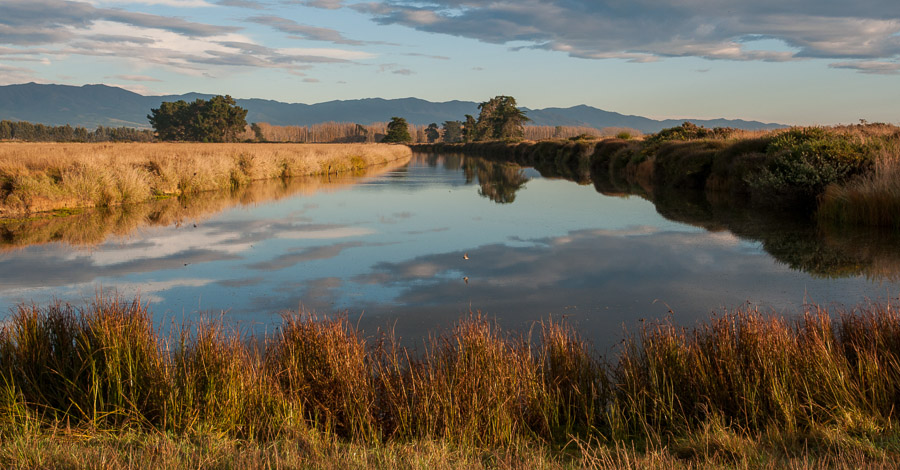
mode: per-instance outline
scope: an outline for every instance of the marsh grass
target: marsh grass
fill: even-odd
[[[376,176],[404,165],[409,161],[402,159],[388,164],[369,166],[362,170],[334,175],[323,175],[259,181],[234,189],[208,192],[181,197],[161,197],[142,203],[78,210],[65,210],[19,218],[0,219],[0,252],[29,245],[61,242],[77,247],[89,247],[103,242],[113,235],[126,236],[143,226],[185,225],[191,222],[198,223],[222,211],[235,206],[249,206],[296,196],[331,191],[354,184],[359,178]]]
[[[691,330],[665,322],[649,323],[625,339],[623,348],[611,361],[598,356],[574,327],[558,319],[541,322],[536,340],[503,331],[491,320],[475,313],[443,333],[430,337],[420,351],[402,348],[388,335],[365,336],[344,317],[320,318],[305,312],[286,313],[276,334],[253,339],[214,316],[173,329],[164,338],[150,320],[150,312],[142,302],[100,297],[81,310],[65,304],[20,306],[0,332],[0,460],[35,462],[28,445],[53,446],[51,456],[82,459],[103,450],[111,460],[148,453],[148,461],[194,462],[198,454],[219,455],[225,468],[241,465],[241,447],[267,462],[352,462],[357,466],[427,462],[420,446],[436,445],[447,468],[459,465],[623,468],[706,468],[707,464],[775,468],[788,461],[803,466],[822,458],[877,466],[898,456],[896,410],[900,396],[900,313],[891,305],[868,305],[834,314],[813,305],[794,318],[777,317],[748,308],[718,314]],[[97,450],[85,442],[113,436]]]
[[[253,181],[311,175],[328,175],[352,171],[409,157],[411,151],[405,146],[374,144],[259,144],[124,143],[84,144],[22,143],[11,142],[0,145],[0,218],[62,208],[108,206],[145,201],[155,196],[183,196],[205,191],[241,188]]]

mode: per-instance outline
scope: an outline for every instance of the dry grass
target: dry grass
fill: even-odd
[[[856,178],[842,185],[833,185],[828,187],[820,198],[818,214],[820,220],[833,225],[865,225],[889,227],[900,230],[900,155],[900,139],[887,140],[877,152],[873,171]]]
[[[80,247],[89,247],[103,242],[113,235],[126,236],[143,226],[163,226],[176,224],[196,223],[237,205],[248,206],[300,195],[307,195],[336,190],[355,183],[359,178],[375,176],[397,168],[407,163],[406,158],[391,163],[367,167],[363,170],[333,175],[324,175],[260,181],[232,190],[207,192],[184,198],[161,198],[138,204],[128,204],[80,211],[60,217],[48,215],[17,219],[0,220],[0,252],[36,244],[61,242]]]
[[[144,201],[158,196],[191,194],[206,191],[243,187],[252,181],[299,176],[331,174],[360,169],[409,157],[412,152],[405,146],[374,144],[241,144],[141,143],[91,144],[3,143],[0,147],[0,217],[65,208],[105,206]]]
[[[833,316],[814,306],[793,320],[747,310],[724,313],[690,331],[664,323],[648,325],[626,340],[623,352],[611,362],[600,359],[570,325],[552,321],[542,323],[537,343],[500,330],[495,323],[477,315],[461,320],[456,327],[429,340],[422,352],[403,349],[388,337],[367,339],[344,318],[320,319],[301,313],[287,313],[277,335],[249,339],[215,318],[188,325],[162,338],[153,326],[145,304],[100,298],[84,311],[63,304],[21,307],[0,333],[0,461],[5,467],[74,465],[78,462],[108,462],[100,468],[145,461],[175,466],[233,468],[247,464],[246,454],[270,467],[313,466],[387,466],[589,468],[812,468],[816,465],[883,468],[899,456],[896,409],[900,395],[900,314],[891,306],[871,305]]]

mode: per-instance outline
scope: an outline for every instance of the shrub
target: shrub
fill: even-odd
[[[872,159],[868,148],[850,137],[817,127],[811,128],[796,128],[784,133],[773,139],[766,149],[767,161],[765,167],[758,173],[746,176],[746,183],[763,194],[767,194],[796,197],[810,201],[820,194],[829,184],[843,182],[870,169],[872,165]]]

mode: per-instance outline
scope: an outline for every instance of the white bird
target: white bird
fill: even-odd
[[[463,257],[466,260],[470,259],[469,258],[468,254],[466,252]]]

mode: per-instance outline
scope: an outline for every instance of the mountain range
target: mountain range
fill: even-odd
[[[68,125],[92,128],[99,126],[149,128],[147,116],[152,108],[158,108],[163,101],[207,99],[215,95],[196,93],[160,96],[145,96],[120,88],[104,85],[90,85],[78,86],[28,83],[14,85],[0,86],[0,120],[26,121],[48,125]],[[416,98],[390,99],[375,98],[331,101],[314,104],[289,103],[260,99],[236,99],[237,104],[248,110],[247,122],[266,122],[273,125],[309,125],[330,121],[366,124],[387,121],[394,116],[403,117],[412,124],[424,125],[454,120],[464,120],[465,114],[478,115],[478,103],[463,101],[432,102]],[[679,119],[659,120],[607,111],[584,105],[567,108],[523,109],[534,125],[556,126],[619,127],[633,128],[646,133],[656,132],[664,128],[676,126],[687,120],[706,127],[734,127],[753,130],[785,127],[781,124],[727,119]]]

